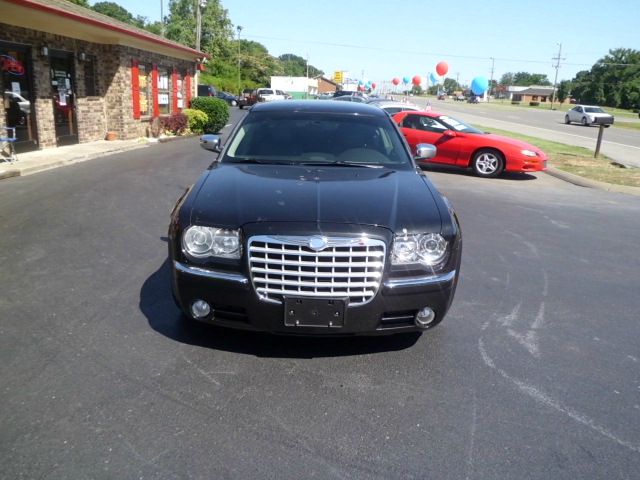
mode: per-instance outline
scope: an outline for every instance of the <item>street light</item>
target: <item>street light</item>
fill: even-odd
[[[239,25],[237,26],[237,30],[238,38],[237,36],[238,46],[238,57],[237,61],[238,67],[238,93],[240,96],[241,92],[241,52],[240,35],[243,28],[243,27]]]

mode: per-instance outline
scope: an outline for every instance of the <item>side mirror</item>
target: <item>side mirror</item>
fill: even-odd
[[[455,131],[451,130],[445,130],[443,133],[443,135],[448,137],[452,137],[452,138],[457,136],[457,134]]]
[[[220,136],[211,134],[205,134],[200,137],[200,145],[203,149],[219,153],[221,152]]]
[[[420,160],[426,160],[431,159],[435,157],[437,153],[437,147],[431,144],[418,144],[416,147],[416,154],[415,159]]]

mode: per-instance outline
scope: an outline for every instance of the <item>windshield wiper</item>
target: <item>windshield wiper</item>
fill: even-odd
[[[298,164],[308,166],[330,166],[349,167],[372,168],[383,168],[383,165],[378,165],[366,164],[357,162],[339,161],[334,162],[330,161],[326,162],[302,162]]]
[[[286,163],[281,161],[265,160],[258,159],[254,158],[239,158],[237,159],[227,159],[224,161],[225,163],[246,164],[281,164]]]

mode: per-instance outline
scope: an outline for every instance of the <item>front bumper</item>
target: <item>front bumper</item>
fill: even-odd
[[[507,158],[505,170],[509,172],[526,172],[545,171],[547,167],[548,156],[543,153],[535,157],[531,157],[518,153],[513,155],[512,155]]]
[[[250,279],[244,274],[196,267],[174,260],[172,265],[173,291],[177,303],[186,315],[191,318],[190,307],[197,300],[204,300],[211,306],[212,312],[200,321],[227,327],[284,334],[319,335],[384,334],[425,330],[415,325],[414,318],[417,312],[427,306],[435,312],[436,318],[428,327],[436,325],[443,319],[452,301],[457,283],[458,271],[454,270],[435,275],[384,279],[375,297],[366,304],[346,308],[343,325],[337,326],[297,326],[285,325],[285,314],[284,303],[275,303],[261,300],[254,290]]]

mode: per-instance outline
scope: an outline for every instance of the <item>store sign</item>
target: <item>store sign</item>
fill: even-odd
[[[25,68],[22,62],[8,55],[0,55],[0,71],[9,73],[10,74],[18,76],[22,76],[25,72]]]

